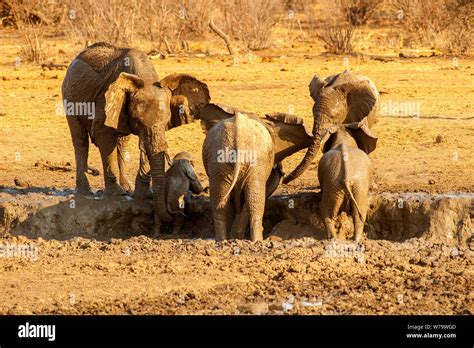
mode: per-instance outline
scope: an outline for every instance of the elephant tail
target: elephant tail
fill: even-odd
[[[343,173],[343,185],[346,192],[349,196],[359,215],[360,216],[362,217],[362,213],[360,208],[357,202],[354,197],[351,189],[349,184],[349,180],[347,168],[346,164],[349,159],[348,157],[349,155],[347,147],[345,144],[341,144],[342,158],[342,166],[341,166]]]
[[[233,178],[230,186],[227,192],[221,201],[223,205],[228,200],[229,196],[237,183],[240,175],[241,167],[241,158],[239,158],[239,150],[244,148],[246,146],[240,143],[243,139],[241,137],[240,130],[245,128],[245,121],[247,117],[243,114],[237,112],[235,117],[234,130],[234,151],[236,152],[234,157],[235,161],[234,167]]]

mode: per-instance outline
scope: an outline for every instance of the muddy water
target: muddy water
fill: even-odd
[[[0,193],[0,235],[23,235],[30,238],[37,238],[65,240],[77,236],[102,240],[113,238],[126,238],[139,235],[147,235],[152,228],[152,201],[135,200],[129,197],[119,197],[108,199],[98,197],[88,198],[73,195],[70,190],[59,191],[35,189],[22,190],[2,189]],[[472,225],[474,194],[468,193],[454,193],[430,195],[425,193],[384,193],[370,195],[370,208],[365,228],[366,238],[402,241],[412,238],[421,238],[434,242],[439,242],[455,245],[468,246],[472,237]],[[326,238],[319,208],[320,198],[319,193],[300,193],[300,194],[271,197],[268,201],[264,218],[265,235],[283,239],[310,237],[321,239]],[[192,199],[186,210],[188,218],[183,229],[184,233],[180,238],[213,238],[211,211],[208,198],[200,196]],[[347,238],[351,238],[353,233],[352,220],[347,212],[341,212],[338,225],[345,233]],[[177,237],[165,233],[164,238],[172,238]]]

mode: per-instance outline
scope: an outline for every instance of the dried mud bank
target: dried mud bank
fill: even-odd
[[[129,197],[116,197],[112,199],[88,198],[73,195],[71,191],[58,191],[34,189],[23,190],[3,189],[0,192],[0,236],[21,235],[31,238],[38,238],[64,240],[77,237],[105,240],[112,238],[126,238],[139,235],[147,235],[152,228],[152,201],[142,200],[135,200]],[[434,195],[414,193],[384,193],[370,195],[370,208],[365,229],[368,239],[383,239],[393,241],[402,241],[413,238],[420,238],[432,242],[468,247],[472,241],[472,228],[474,220],[474,194],[442,194]],[[320,239],[326,238],[319,211],[320,193],[301,193],[293,195],[271,197],[268,201],[264,218],[265,235],[278,239],[309,237]],[[208,197],[194,197],[189,204],[186,213],[188,218],[184,227],[185,234],[178,236],[165,234],[164,238],[213,238],[212,220]],[[351,220],[343,212],[339,222],[349,239],[352,235],[353,229]]]

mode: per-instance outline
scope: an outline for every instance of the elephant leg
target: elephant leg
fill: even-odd
[[[227,239],[227,214],[229,202],[228,202],[223,206],[216,207],[214,214],[214,223],[215,237],[216,241],[222,241]]]
[[[265,205],[265,184],[261,185],[256,181],[254,182],[250,181],[246,186],[245,190],[245,194],[246,204],[248,205],[250,226],[250,236],[252,241],[256,241],[263,240],[263,217]]]
[[[84,195],[92,195],[93,193],[86,175],[88,168],[88,161],[89,139],[87,130],[76,117],[68,116],[67,120],[69,127],[73,144],[76,164],[76,193]]]
[[[360,242],[364,236],[363,232],[367,214],[368,204],[368,192],[360,192],[365,190],[354,190],[353,193],[355,199],[361,211],[361,214],[359,214],[356,207],[352,201],[352,207],[354,227],[354,238],[356,242]]]
[[[321,214],[328,238],[333,239],[338,239],[338,235],[337,230],[335,226],[335,221],[341,206],[344,200],[344,196],[341,192],[324,188],[323,193],[321,204]]]
[[[172,234],[178,234],[180,233],[185,221],[185,217],[182,214],[178,213],[173,216],[173,225]]]
[[[249,220],[249,210],[248,201],[243,197],[242,193],[235,196],[236,215],[231,228],[231,234],[232,238],[237,239],[244,239],[248,224]]]
[[[127,165],[130,159],[130,151],[129,146],[130,136],[123,136],[118,138],[118,143],[117,147],[118,159],[119,174],[120,174],[119,178],[119,182],[122,188],[128,193],[132,192],[131,184],[127,174]]]
[[[229,196],[224,199],[225,193],[229,190],[230,184],[222,182],[216,183],[211,176],[210,189],[211,205],[213,209],[213,219],[214,223],[215,237],[216,241],[222,241],[228,238],[227,230],[231,211],[231,204]]]
[[[106,134],[102,134],[101,136],[97,136],[97,142],[101,156],[103,165],[104,175],[104,181],[105,185],[104,196],[120,195],[124,195],[126,193],[118,183],[119,174],[117,147],[117,137]]]
[[[150,189],[151,175],[150,169],[150,165],[147,157],[144,151],[140,148],[140,156],[139,169],[136,177],[135,184],[135,190],[133,196],[136,198],[142,198],[140,199],[148,198],[146,199],[152,198],[152,193]]]

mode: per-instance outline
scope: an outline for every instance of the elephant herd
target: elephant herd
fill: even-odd
[[[320,146],[323,154],[318,167],[318,176],[322,192],[321,211],[328,238],[339,238],[335,221],[341,207],[351,208],[354,223],[356,241],[361,240],[367,212],[367,199],[370,180],[370,161],[368,154],[374,150],[378,139],[369,130],[376,121],[379,98],[379,94],[371,79],[347,71],[322,79],[314,76],[309,87],[314,103],[313,109],[314,123],[312,132],[307,131],[302,118],[284,113],[271,113],[262,118],[253,113],[211,102],[208,86],[190,74],[172,74],[160,80],[147,55],[136,49],[120,48],[104,43],[97,43],[83,50],[69,65],[62,87],[64,103],[78,105],[93,104],[93,115],[80,112],[88,108],[67,108],[66,114],[74,149],[76,165],[76,193],[84,195],[93,194],[87,178],[89,138],[99,149],[104,170],[105,196],[122,195],[132,191],[126,172],[128,145],[130,134],[139,136],[140,163],[135,182],[134,199],[153,197],[155,235],[160,233],[163,224],[173,223],[173,232],[179,231],[184,221],[184,203],[191,190],[195,195],[205,190],[194,172],[192,153],[181,152],[169,161],[165,131],[199,119],[206,134],[202,150],[202,159],[209,181],[209,189],[216,240],[231,238],[244,238],[246,230],[250,225],[250,238],[254,241],[263,239],[263,217],[266,199],[276,190],[281,181],[287,183],[301,175],[313,161]],[[303,149],[307,149],[304,158],[292,173],[283,178],[282,160]],[[165,162],[171,166],[165,171]]]

